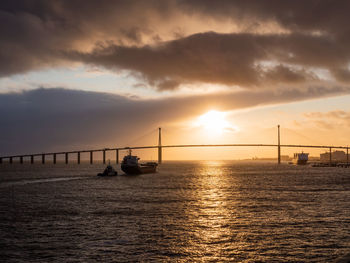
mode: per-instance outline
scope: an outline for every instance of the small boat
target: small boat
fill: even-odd
[[[294,153],[293,163],[299,165],[306,165],[308,161],[308,157],[309,153],[305,153],[301,152],[303,153]]]
[[[130,175],[134,175],[150,173],[156,173],[158,164],[159,163],[153,162],[139,163],[140,158],[131,154],[131,150],[130,150],[128,155],[124,156],[121,166],[122,171]]]
[[[118,175],[117,171],[115,171],[113,167],[110,164],[108,165],[107,166],[103,172],[104,173],[98,173],[97,176],[106,177],[112,176],[116,176]]]

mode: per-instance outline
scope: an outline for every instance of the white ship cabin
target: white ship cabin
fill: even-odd
[[[301,152],[303,153],[294,153],[294,159],[306,161],[308,160],[308,157],[309,153],[305,153]]]

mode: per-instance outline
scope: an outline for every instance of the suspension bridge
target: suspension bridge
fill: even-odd
[[[281,162],[281,148],[316,148],[329,150],[329,163],[332,164],[332,150],[337,149],[341,149],[346,150],[346,163],[349,164],[349,146],[320,145],[310,145],[288,144],[280,144],[280,125],[278,125],[278,143],[276,144],[200,144],[189,144],[167,145],[162,145],[162,137],[161,128],[158,128],[158,145],[125,147],[120,147],[96,149],[90,149],[70,151],[52,152],[16,155],[4,156],[0,156],[0,164],[6,162],[12,164],[15,160],[21,164],[29,161],[32,165],[35,161],[35,157],[41,159],[41,163],[45,165],[48,156],[52,156],[52,163],[56,165],[58,156],[64,156],[64,161],[67,165],[70,161],[69,158],[74,155],[76,156],[76,163],[81,164],[81,153],[89,153],[89,160],[90,164],[94,164],[94,154],[98,153],[102,153],[102,161],[104,165],[106,162],[106,152],[115,152],[115,158],[117,165],[120,159],[119,156],[120,151],[144,149],[158,149],[158,164],[162,163],[163,156],[162,150],[166,148],[187,148],[210,147],[275,147],[277,150],[277,161],[279,165]]]

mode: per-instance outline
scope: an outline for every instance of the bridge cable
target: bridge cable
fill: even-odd
[[[157,129],[153,129],[147,132],[140,136],[129,141],[125,144],[126,146],[127,147],[128,147],[135,143],[140,141],[140,140],[144,139],[157,131],[158,131],[158,127]],[[154,137],[157,138],[159,137]]]

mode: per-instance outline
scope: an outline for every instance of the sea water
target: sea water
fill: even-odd
[[[164,262],[306,262],[331,262],[350,251],[350,168],[316,168],[283,164],[248,162],[203,161],[199,162],[167,162],[161,165],[158,173],[135,176],[121,176],[105,178],[95,176],[105,168],[102,164],[91,165],[87,164],[44,164],[0,164],[0,262],[88,262],[100,261],[129,262],[145,261]]]

